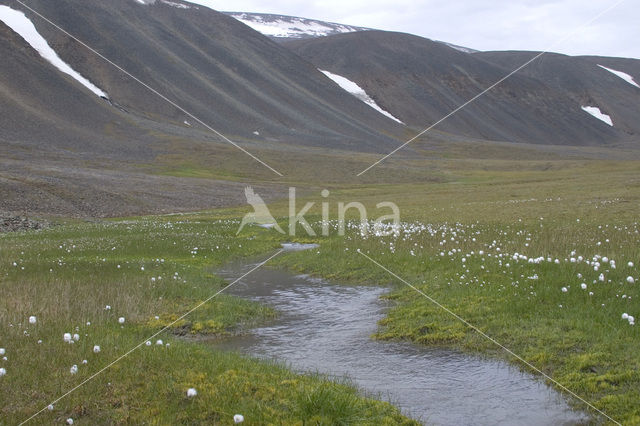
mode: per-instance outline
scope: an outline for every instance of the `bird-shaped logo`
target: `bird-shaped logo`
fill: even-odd
[[[273,228],[283,234],[285,233],[278,224],[272,215],[262,198],[256,193],[254,191],[252,187],[249,186],[245,188],[245,196],[248,203],[253,207],[254,211],[245,215],[242,220],[236,235],[238,235],[245,225],[252,224],[267,228]]]

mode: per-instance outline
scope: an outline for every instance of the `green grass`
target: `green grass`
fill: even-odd
[[[374,337],[457,348],[498,357],[507,355],[357,253],[360,249],[622,423],[640,425],[640,329],[620,319],[623,311],[640,318],[639,284],[626,284],[628,274],[640,279],[640,229],[637,218],[640,190],[637,161],[589,161],[590,151],[567,160],[546,153],[532,162],[529,146],[509,151],[460,145],[449,148],[416,146],[428,153],[427,158],[394,158],[360,180],[347,173],[362,171],[375,155],[295,157],[294,173],[276,183],[300,185],[300,193],[316,204],[307,218],[318,221],[321,201],[330,202],[332,219],[338,202],[362,201],[376,218],[375,204],[386,200],[399,204],[404,222],[426,225],[426,231],[402,233],[400,237],[364,238],[351,230],[346,236],[308,237],[301,232],[295,240],[321,243],[321,249],[283,255],[272,263],[343,282],[394,286],[388,297],[395,302]],[[266,256],[277,248],[283,237],[274,232],[248,226],[237,238],[234,231],[246,208],[183,215],[124,220],[95,224],[71,223],[41,232],[0,236],[0,347],[7,348],[6,375],[0,379],[0,413],[3,419],[22,420],[219,289],[225,284],[212,272],[221,264],[242,257]],[[162,423],[229,423],[236,411],[257,424],[378,424],[407,422],[392,406],[365,398],[348,384],[330,382],[321,377],[295,375],[283,368],[210,349],[202,340],[232,336],[277,314],[263,306],[222,295],[160,336],[171,347],[145,346],[40,417],[38,422],[64,421],[68,416],[89,424],[114,422],[139,423],[151,417]],[[183,173],[194,176],[225,176],[235,163],[222,164],[224,156],[203,156],[201,160],[188,159]],[[584,262],[569,262],[572,251],[590,261],[596,254],[617,260],[615,270],[602,261],[598,272]],[[272,154],[268,162],[284,170],[292,156]],[[61,341],[63,333],[77,331],[81,339],[72,346]],[[540,264],[511,258],[515,253],[544,259]],[[274,215],[286,215],[286,201],[271,205]],[[198,398],[188,400],[184,394],[189,386],[198,389]],[[209,160],[221,170],[206,175]],[[326,200],[318,196],[325,186],[332,192]],[[25,323],[31,314],[39,317],[36,326]],[[80,366],[77,376],[68,374],[72,364]],[[99,355],[91,352],[94,344],[102,346]],[[127,319],[123,328],[116,321],[121,315]]]
[[[395,303],[374,337],[380,339],[402,339],[425,345],[441,345],[508,358],[507,354],[407,286],[357,253],[359,249],[489,335],[495,338],[531,363],[623,424],[640,424],[640,330],[620,317],[625,312],[637,318],[640,314],[639,283],[626,283],[627,275],[640,279],[640,226],[637,220],[638,192],[637,163],[580,162],[542,171],[458,170],[457,184],[421,184],[339,191],[332,194],[335,199],[360,200],[372,207],[376,201],[392,200],[400,205],[404,221],[427,226],[426,230],[401,232],[399,237],[363,237],[355,232],[322,240],[320,250],[296,253],[275,261],[286,267],[343,282],[394,286],[388,298]],[[583,261],[572,263],[570,257],[592,261],[596,254],[617,261],[615,269],[600,259],[600,268],[597,272]],[[542,256],[545,260],[539,263],[512,259],[515,253],[534,258]],[[588,409],[583,403],[571,400],[578,409]],[[605,281],[599,282],[599,274],[604,273]]]
[[[0,378],[0,419],[2,424],[14,424],[24,420],[83,381],[226,285],[212,270],[237,257],[267,255],[276,249],[280,240],[266,230],[250,237],[235,238],[237,222],[216,219],[183,221],[180,216],[88,224],[68,223],[44,231],[0,235],[0,330],[0,347],[5,348],[7,361],[0,361],[8,374]],[[233,414],[244,414],[248,424],[349,424],[413,424],[390,405],[366,398],[348,383],[336,383],[319,376],[295,374],[277,365],[211,349],[205,340],[233,335],[276,315],[270,308],[222,294],[146,344],[34,419],[36,424],[62,423],[71,416],[77,424],[125,423],[184,424],[233,424]],[[63,333],[79,334],[79,340],[71,345],[63,341]],[[189,387],[199,392],[196,398],[185,397]],[[37,316],[37,324],[27,323],[30,315]],[[71,375],[70,367],[77,364],[79,373]],[[100,345],[100,353],[93,353],[94,345]],[[126,319],[122,326],[117,320],[121,317]]]

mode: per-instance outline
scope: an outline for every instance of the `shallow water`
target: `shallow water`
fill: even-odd
[[[585,414],[572,411],[559,393],[549,388],[538,379],[502,362],[449,350],[425,348],[406,343],[372,341],[370,337],[376,330],[376,322],[384,317],[385,305],[379,298],[387,289],[376,287],[333,285],[323,280],[276,270],[260,268],[228,289],[229,293],[271,305],[281,313],[273,323],[252,330],[252,334],[217,343],[218,347],[285,362],[294,370],[318,372],[348,378],[365,391],[400,407],[405,414],[429,424],[444,425],[567,425],[588,422]],[[225,279],[234,280],[255,265],[232,265],[219,272]]]

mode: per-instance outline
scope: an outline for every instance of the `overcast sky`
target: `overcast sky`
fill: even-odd
[[[195,3],[205,4],[217,10],[272,13],[297,16],[386,30],[406,32],[481,50],[547,50],[574,55],[586,54],[640,58],[640,0],[626,0],[592,23],[584,26],[607,8],[615,4],[619,0],[396,0],[392,1],[374,0],[327,0],[323,1],[275,0],[266,1],[248,0],[194,0]]]

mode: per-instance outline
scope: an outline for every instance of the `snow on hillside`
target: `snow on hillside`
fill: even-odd
[[[614,126],[611,118],[609,115],[602,113],[598,107],[586,106],[582,106],[582,110],[583,110],[591,115],[596,118],[604,122],[610,126]]]
[[[320,37],[344,33],[374,30],[371,28],[361,27],[290,16],[284,15],[265,14],[245,12],[222,12],[245,24],[264,35],[274,38],[285,38],[296,39]],[[466,53],[474,53],[479,51],[473,49],[441,41],[436,41],[456,50]],[[156,1],[154,0],[136,0],[139,1]]]
[[[324,70],[319,70],[336,83],[342,88],[376,110],[386,116],[399,123],[404,124],[404,123],[377,105],[377,104],[363,89],[354,82],[344,77]]]
[[[335,34],[353,32],[367,30],[367,28],[350,26],[341,24],[324,22],[316,20],[281,15],[261,14],[234,12],[225,12],[225,13],[249,26],[255,30],[267,36],[279,38],[296,38],[319,37]]]
[[[439,43],[441,43],[456,50],[466,53],[475,53],[479,51],[477,50],[461,46],[446,42],[437,40],[435,40]]]
[[[166,0],[161,0],[162,3],[179,9],[190,9],[193,7],[191,6],[180,3],[170,1]]]
[[[626,73],[609,68],[606,67],[602,65],[598,64],[598,66],[610,72],[624,80],[628,83],[636,87],[640,88],[640,84],[639,86],[634,80],[633,77]]]
[[[189,9],[193,8],[198,9],[196,6],[186,5],[188,4],[179,3],[167,0],[134,0],[138,3],[144,5],[152,5],[157,3],[161,3],[166,5],[180,9]]]
[[[0,6],[0,19],[8,26],[25,40],[45,59],[53,65],[60,71],[72,77],[98,96],[108,98],[107,94],[81,75],[61,59],[42,36],[38,33],[35,27],[32,23],[22,12],[6,6]]]

